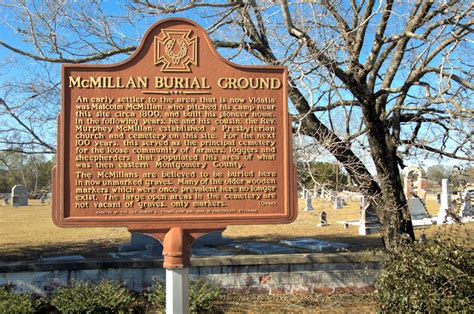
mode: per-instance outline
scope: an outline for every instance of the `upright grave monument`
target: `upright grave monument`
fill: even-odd
[[[13,207],[14,206],[28,206],[28,190],[26,186],[20,184],[18,185],[13,186],[11,194]]]
[[[118,64],[108,65],[62,65],[62,108],[59,117],[58,148],[58,162],[53,172],[53,220],[60,227],[126,227],[132,232],[143,232],[163,242],[164,267],[168,269],[187,269],[190,263],[191,243],[201,235],[236,224],[266,224],[289,223],[297,216],[295,172],[292,157],[290,120],[287,110],[287,68],[279,66],[241,66],[227,61],[216,52],[206,32],[194,22],[186,19],[165,19],[155,24],[148,30],[136,52],[128,59]],[[185,277],[187,273],[174,272],[169,274],[170,285]]]
[[[312,201],[311,194],[310,192],[305,190],[304,194],[305,198],[306,205],[305,206],[304,211],[310,211],[314,210],[313,206],[312,205]]]

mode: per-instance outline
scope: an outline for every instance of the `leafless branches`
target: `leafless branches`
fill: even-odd
[[[427,1],[419,0],[395,1],[287,1],[239,0],[219,1],[162,1],[138,0],[115,6],[105,5],[100,1],[78,2],[44,0],[30,3],[25,1],[6,1],[0,4],[6,13],[2,21],[10,28],[13,39],[0,40],[0,46],[24,60],[35,60],[40,64],[96,62],[121,59],[134,50],[144,28],[161,16],[172,16],[176,13],[198,20],[207,27],[215,45],[225,57],[241,63],[286,65],[289,69],[289,94],[295,132],[319,146],[323,152],[331,154],[345,169],[367,195],[382,195],[398,210],[405,211],[406,203],[397,191],[401,189],[399,166],[403,166],[403,160],[421,153],[470,161],[474,160],[471,143],[473,125],[472,36],[474,3],[466,0]],[[12,103],[22,107],[31,93],[10,102],[3,96],[3,114],[16,121],[17,129],[11,129],[12,133],[30,134],[22,141],[17,141],[18,146],[32,143],[43,149],[54,150],[54,145],[43,139],[45,133],[36,131],[35,123],[27,124],[23,117],[8,109]],[[58,67],[50,69],[53,77],[58,74]],[[57,92],[56,81],[52,80],[50,87]],[[48,104],[57,111],[57,101]]]

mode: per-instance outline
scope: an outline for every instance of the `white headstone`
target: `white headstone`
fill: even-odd
[[[310,211],[314,210],[313,205],[312,207],[312,202],[311,195],[307,190],[305,197],[306,203],[306,207],[305,205],[304,211]]]
[[[46,194],[46,198],[48,201],[48,203],[51,203],[52,198],[52,194],[53,193],[49,192]]]
[[[370,204],[368,204],[363,208],[361,210],[361,217],[359,227],[359,234],[362,235],[367,235],[378,232],[380,229],[380,223],[377,216],[375,212]]]
[[[338,197],[335,197],[334,205],[334,209],[341,209],[343,207],[342,203],[342,199]]]
[[[461,205],[460,213],[460,217],[462,218],[473,217],[474,215],[474,208],[472,204],[472,197],[474,197],[474,190],[470,190],[466,189],[464,191],[462,199],[463,201]]]
[[[12,203],[14,207],[21,206],[28,206],[28,191],[26,187],[22,185],[15,185],[12,189]]]
[[[449,180],[447,179],[442,179],[441,203],[440,208],[438,213],[437,222],[438,225],[445,223],[447,215],[447,211],[449,210],[451,201],[450,197],[449,186]]]
[[[407,201],[410,213],[412,220],[413,226],[417,226],[430,225],[432,224],[431,216],[429,214],[423,201],[418,197],[408,198]]]

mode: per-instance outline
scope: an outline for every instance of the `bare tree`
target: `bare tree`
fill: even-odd
[[[0,45],[16,55],[42,64],[96,62],[118,60],[135,49],[141,25],[163,16],[178,14],[197,19],[207,28],[215,45],[227,59],[242,63],[286,65],[290,69],[289,90],[295,133],[314,141],[323,151],[332,155],[344,168],[363,193],[369,197],[382,223],[385,242],[389,249],[395,249],[401,233],[415,237],[400,177],[403,160],[413,156],[454,158],[472,162],[471,145],[473,113],[472,101],[472,43],[470,38],[473,22],[471,1],[376,0],[320,1],[253,0],[205,1],[161,1],[143,0],[121,3],[117,6],[103,5],[100,1],[80,2],[45,1],[29,4],[23,1],[5,2],[1,5],[7,14],[5,19],[15,37],[26,42],[20,45],[8,40],[0,41]],[[57,78],[57,68],[53,68],[51,77]],[[368,152],[369,160],[362,158],[363,152]],[[33,139],[35,132],[27,131]],[[14,102],[21,109],[22,102]]]

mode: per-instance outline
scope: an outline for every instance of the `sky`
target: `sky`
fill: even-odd
[[[2,71],[0,75],[0,86],[7,82],[11,82],[18,81],[22,82],[36,79],[30,74],[37,73],[43,76],[50,72],[52,81],[59,81],[60,64],[56,64],[50,65],[46,68],[40,63],[27,58],[19,58],[6,49],[0,46],[0,70]],[[117,23],[111,31],[123,34],[125,43],[137,44],[139,39],[149,26],[150,26],[160,18],[169,17],[166,14],[159,17],[145,16],[133,21],[133,25],[125,21]],[[18,17],[14,16],[10,11],[0,6],[0,40],[18,48],[31,47],[30,43],[24,42],[15,34],[18,30],[19,25],[18,21]],[[113,15],[118,17],[127,10],[126,5],[130,1],[109,1],[105,0],[100,2],[104,12],[109,12]],[[420,164],[426,167],[432,165],[439,164],[440,160],[420,157],[416,159],[408,160],[408,164]],[[243,54],[232,61],[243,64],[256,63],[256,59],[247,54]],[[211,25],[207,20],[203,19],[196,15],[180,14],[172,16],[180,16],[194,19],[204,27]],[[446,159],[441,161],[444,164],[453,165],[459,162],[455,160]],[[108,60],[106,62],[120,61],[128,56],[122,55]],[[228,58],[231,56],[231,52],[224,50],[220,50],[221,54]],[[76,3],[85,3],[78,1],[64,1],[62,2],[74,5]],[[66,33],[62,35],[66,38],[75,39],[72,34]],[[56,99],[53,110],[58,110],[59,99]],[[0,97],[4,97],[8,91],[0,90]],[[51,140],[54,141],[54,132],[49,135]],[[55,128],[54,122],[51,122],[50,130]],[[294,108],[290,105],[290,112],[294,112]],[[35,1],[31,3],[41,4],[41,1]],[[5,3],[14,3],[16,1],[6,1]],[[10,95],[10,99],[15,100],[16,98]],[[126,39],[128,37],[132,38],[132,40]],[[320,117],[324,120],[324,115]],[[313,96],[318,97],[310,94],[309,97]]]

